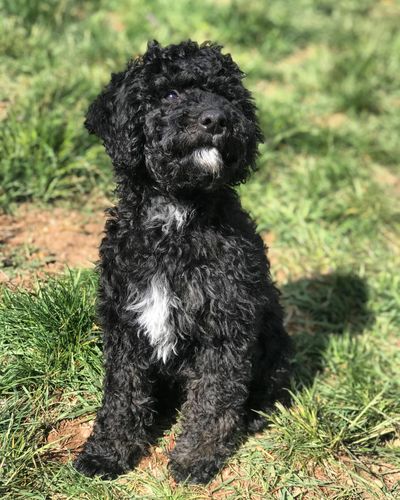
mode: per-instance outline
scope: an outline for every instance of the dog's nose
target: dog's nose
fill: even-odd
[[[221,110],[205,110],[200,116],[198,121],[201,128],[205,131],[214,135],[219,134],[223,132],[226,126],[227,120],[225,113]]]

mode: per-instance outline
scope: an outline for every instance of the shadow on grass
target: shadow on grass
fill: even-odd
[[[353,335],[361,334],[365,329],[373,323],[374,319],[367,307],[368,299],[368,287],[366,281],[355,274],[337,272],[332,274],[319,275],[309,278],[303,278],[287,284],[282,288],[282,292],[287,320],[286,327],[293,340],[294,347],[293,374],[292,379],[295,387],[299,389],[312,384],[317,374],[324,369],[324,362],[325,354],[332,336],[341,335],[347,332]],[[153,430],[153,445],[176,422],[177,410],[182,402],[182,394],[176,386],[170,387],[166,384],[158,387],[159,415],[158,421]],[[254,433],[249,430],[238,442],[238,446]],[[285,395],[280,402],[287,406],[292,403]]]
[[[364,279],[352,273],[335,273],[320,275],[310,278],[303,278],[285,285],[282,290],[287,319],[286,327],[293,340],[295,354],[294,358],[293,377],[296,386],[302,386],[311,385],[315,377],[324,367],[324,356],[332,336],[348,332],[351,336],[360,334],[375,321],[367,307],[368,297],[368,286]]]
[[[298,388],[311,385],[316,375],[324,369],[324,356],[333,335],[340,335],[348,331],[351,335],[361,334],[375,320],[367,308],[368,296],[368,287],[365,280],[356,275],[337,272],[329,274],[315,276],[311,278],[303,278],[287,284],[282,288],[282,292],[287,320],[286,327],[293,340],[294,347],[293,376],[294,385]],[[176,385],[169,387],[166,383],[158,387],[157,395],[159,416],[153,430],[153,445],[177,420],[177,413],[176,408],[180,408],[183,396]],[[238,441],[238,445],[254,433],[250,430]],[[289,398],[285,397],[280,401],[285,405],[291,405]]]

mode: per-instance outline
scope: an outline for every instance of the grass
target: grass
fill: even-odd
[[[291,408],[277,407],[267,431],[246,441],[218,479],[207,487],[174,486],[163,462],[137,470],[114,482],[86,479],[55,458],[56,443],[47,442],[50,430],[63,422],[93,415],[101,397],[101,346],[94,316],[96,278],[93,272],[74,272],[42,282],[32,290],[13,290],[3,287],[0,309],[0,411],[1,440],[0,495],[4,498],[159,498],[182,499],[223,498],[395,498],[400,495],[399,384],[400,280],[396,272],[400,264],[399,142],[400,6],[399,1],[271,1],[266,4],[254,0],[187,2],[128,0],[102,2],[4,0],[0,5],[3,28],[0,34],[0,208],[18,213],[19,202],[83,204],[94,191],[112,192],[111,168],[101,146],[82,129],[84,110],[112,72],[122,68],[127,58],[143,50],[149,37],[167,43],[187,38],[219,40],[248,74],[247,83],[257,99],[266,142],[261,151],[258,173],[240,189],[244,205],[252,212],[269,245],[274,274],[283,292],[288,327],[296,346]],[[169,446],[167,437],[158,444],[163,451]]]

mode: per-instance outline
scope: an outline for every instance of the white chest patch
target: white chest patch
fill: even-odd
[[[128,303],[127,310],[138,312],[138,321],[140,329],[148,338],[149,342],[154,348],[154,353],[157,359],[161,360],[165,363],[172,353],[175,353],[175,348],[177,340],[169,320],[171,309],[177,307],[177,298],[173,296],[165,278],[155,275],[152,279],[147,290],[142,297],[137,297],[135,293],[131,298],[132,302]]]

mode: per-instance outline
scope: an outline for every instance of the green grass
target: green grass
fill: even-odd
[[[48,432],[62,421],[93,415],[101,397],[101,347],[94,317],[96,278],[90,271],[50,279],[31,291],[3,289],[0,308],[0,424],[1,428],[0,491],[1,498],[169,498],[173,499],[232,498],[398,498],[400,494],[400,401],[400,277],[399,129],[400,125],[400,2],[308,0],[169,2],[163,0],[59,1],[2,0],[0,6],[3,24],[0,33],[0,205],[4,211],[17,210],[19,202],[82,204],[93,191],[112,192],[112,175],[109,161],[97,141],[85,133],[82,124],[87,105],[109,78],[109,73],[123,67],[127,58],[143,50],[149,37],[167,43],[187,38],[221,41],[248,74],[247,84],[257,99],[266,142],[262,147],[258,172],[240,190],[245,207],[251,211],[270,245],[273,272],[283,292],[288,327],[296,346],[292,392],[294,404],[288,409],[278,406],[267,431],[244,444],[217,481],[207,488],[172,485],[164,464],[135,471],[116,481],[89,480],[77,474],[69,464],[60,463],[53,453],[58,443],[47,443]],[[167,439],[160,439],[159,447],[166,449]]]

